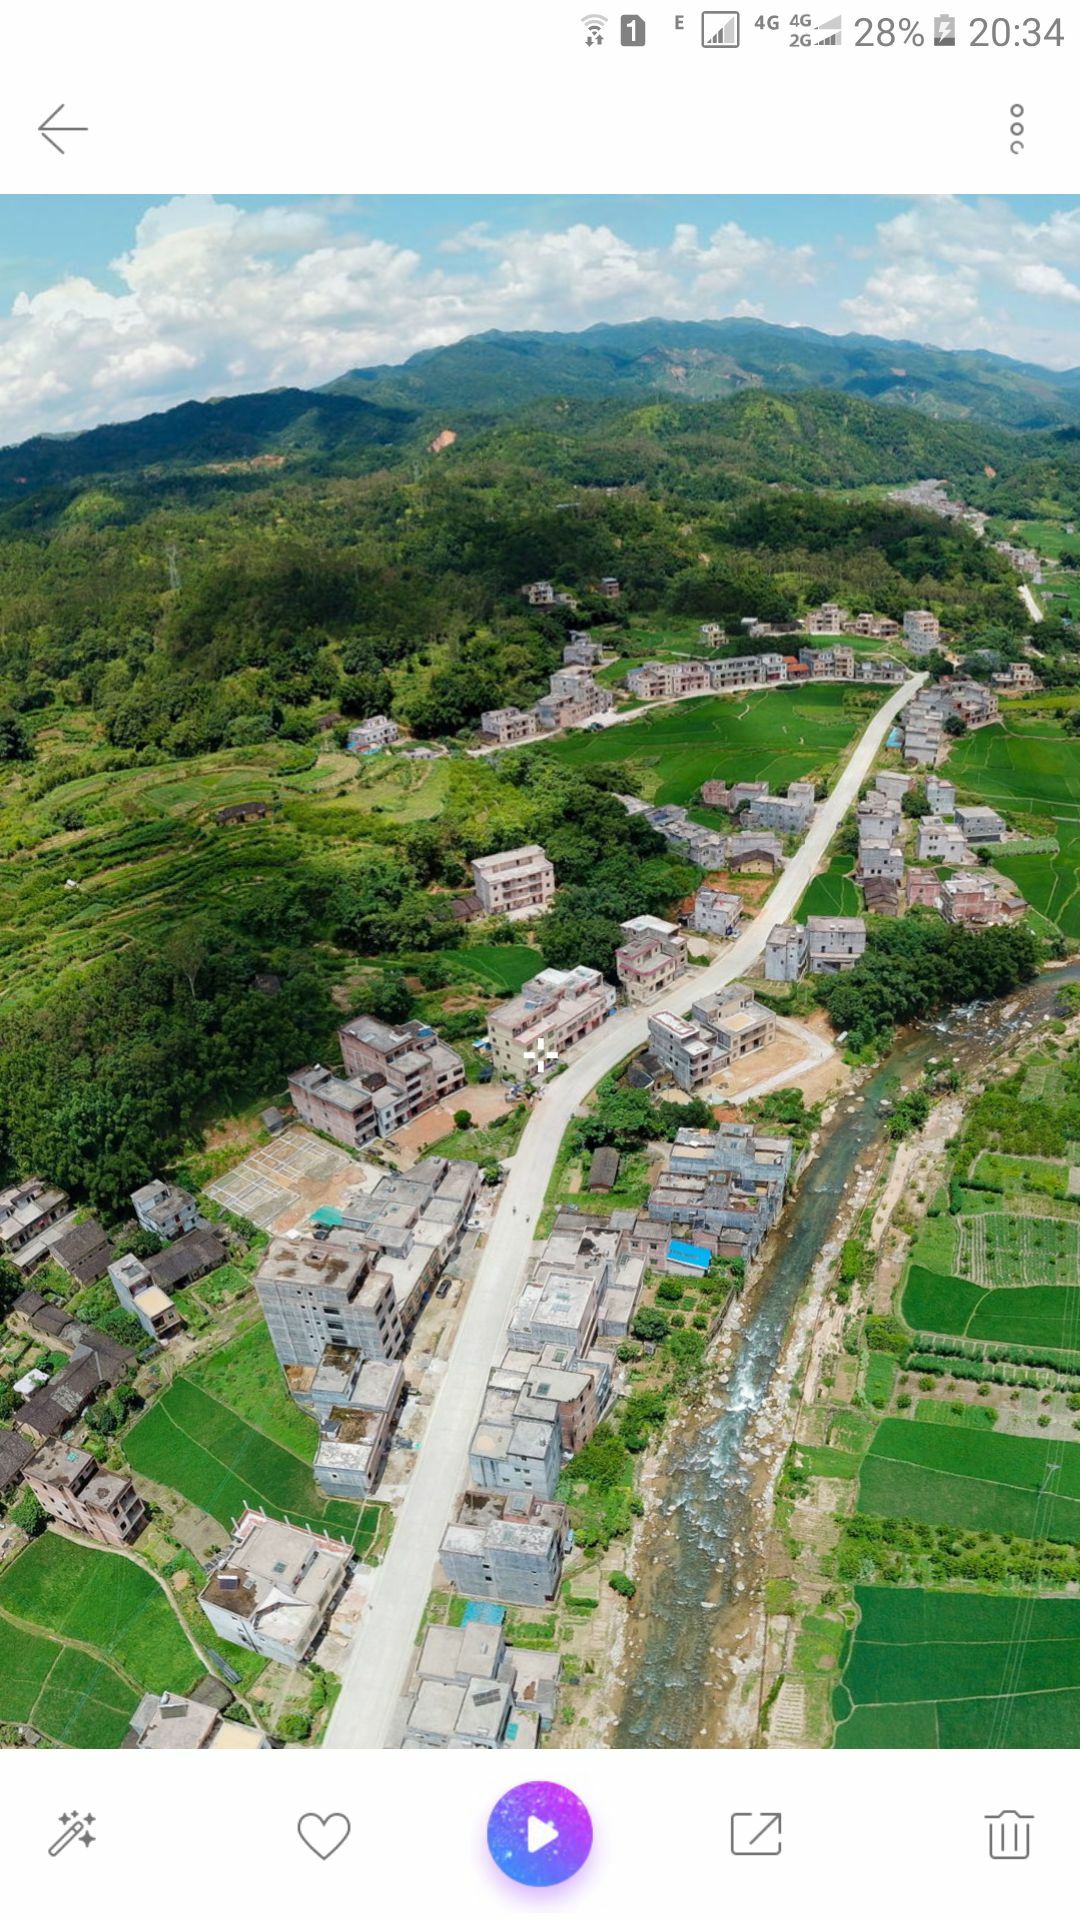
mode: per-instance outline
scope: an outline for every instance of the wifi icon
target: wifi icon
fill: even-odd
[[[607,23],[607,17],[596,13],[592,13],[582,17],[582,23],[586,28],[586,47],[598,46],[603,43],[603,30]]]

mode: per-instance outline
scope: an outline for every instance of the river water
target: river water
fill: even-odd
[[[631,1748],[684,1748],[713,1742],[714,1693],[723,1693],[729,1678],[717,1668],[748,1635],[748,1609],[756,1608],[763,1568],[765,1523],[752,1430],[763,1412],[781,1363],[794,1311],[824,1246],[833,1236],[842,1193],[860,1167],[872,1166],[885,1143],[883,1106],[935,1056],[950,1057],[967,1077],[1008,1051],[1050,1015],[1057,986],[1080,977],[1080,967],[1054,971],[1005,1003],[906,1034],[853,1100],[842,1100],[783,1218],[773,1247],[748,1297],[723,1381],[708,1380],[666,1450],[662,1468],[665,1491],[659,1515],[647,1522],[640,1558],[639,1601],[628,1637],[627,1670],[611,1744]]]

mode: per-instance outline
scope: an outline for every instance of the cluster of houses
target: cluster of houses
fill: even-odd
[[[540,1079],[561,1061],[571,1048],[595,1030],[615,1011],[616,992],[599,970],[581,964],[573,969],[544,968],[523,986],[520,992],[491,1011],[487,1017],[487,1037],[494,1072],[515,1082]]]
[[[813,816],[815,804],[815,787],[813,782],[795,781],[790,784],[786,795],[771,794],[768,781],[740,782],[728,786],[724,781],[710,780],[703,783],[700,793],[702,804],[722,810],[738,817],[743,827],[772,830],[784,835],[800,836],[807,831]]]
[[[805,924],[790,922],[777,923],[768,934],[764,957],[765,978],[769,981],[795,983],[806,973],[828,975],[851,971],[866,949],[866,926],[862,916],[809,916]]]
[[[532,1267],[509,1324],[507,1347],[492,1369],[469,1453],[469,1483],[443,1536],[439,1559],[447,1582],[472,1601],[538,1606],[550,1601],[557,1592],[568,1542],[566,1511],[556,1494],[565,1463],[584,1446],[612,1403],[616,1349],[632,1330],[647,1272],[705,1275],[715,1260],[742,1259],[749,1267],[779,1214],[792,1164],[792,1142],[760,1133],[746,1123],[727,1123],[712,1131],[680,1129],[643,1212],[618,1209],[603,1217],[564,1207]]]
[[[538,580],[522,586],[518,591],[531,607],[565,606],[575,610],[578,604],[575,596],[564,591],[557,591],[550,580]],[[616,576],[603,576],[594,589],[603,599],[618,600],[621,595],[621,584]]]
[[[550,677],[549,692],[541,697],[532,708],[523,710],[513,706],[486,710],[481,714],[480,731],[485,744],[503,747],[515,745],[548,732],[595,719],[614,708],[614,693],[596,681],[592,663],[586,663],[581,656],[586,652],[595,653],[594,644],[585,638],[570,642],[564,650],[564,663]]]
[[[806,648],[797,655],[775,652],[725,656],[715,659],[690,659],[646,662],[629,670],[624,681],[629,692],[638,699],[680,698],[691,694],[736,692],[812,681],[847,681],[859,684],[901,684],[908,676],[900,663],[880,656],[860,658],[848,647]]]
[[[769,829],[743,828],[725,833],[692,820],[684,807],[671,804],[652,806],[633,795],[616,795],[629,813],[643,816],[673,850],[707,871],[726,869],[732,872],[776,873],[783,864],[783,845],[778,835]]]
[[[337,1032],[345,1070],[342,1074],[317,1062],[290,1073],[288,1085],[295,1112],[308,1124],[349,1148],[357,1149],[391,1135],[465,1085],[466,1075],[461,1055],[441,1040],[430,1024],[412,1019],[396,1027],[364,1014],[348,1022]]]
[[[993,689],[963,677],[950,677],[935,685],[922,688],[905,709],[899,723],[898,734],[905,762],[910,765],[932,767],[937,764],[946,741],[945,724],[950,717],[958,717],[968,729],[977,729],[996,720],[999,712],[998,695]]]
[[[648,1074],[652,1082],[661,1075],[668,1075],[683,1092],[693,1093],[744,1058],[767,1048],[775,1039],[776,1019],[771,1010],[757,1002],[751,987],[739,982],[694,1000],[689,1019],[665,1010],[650,1016],[648,1051],[636,1065],[638,1077]]]

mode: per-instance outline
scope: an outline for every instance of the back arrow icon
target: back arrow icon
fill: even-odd
[[[89,130],[84,126],[55,126],[57,115],[65,109],[63,102],[39,125],[38,130],[42,135],[59,153],[63,154],[65,150],[53,136],[54,133],[75,133]]]

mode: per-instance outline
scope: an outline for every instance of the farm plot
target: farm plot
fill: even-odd
[[[853,880],[849,877],[852,863],[851,855],[839,854],[831,859],[826,870],[812,879],[796,910],[795,919],[802,924],[812,915],[854,915],[860,911],[861,896]]]
[[[282,1137],[256,1149],[228,1173],[208,1184],[205,1191],[220,1205],[258,1227],[270,1229],[280,1217],[299,1202],[307,1183],[331,1180],[356,1166],[344,1151],[303,1128],[294,1126]]]
[[[877,1515],[1069,1543],[1080,1541],[1080,1446],[1041,1438],[1029,1438],[887,1418],[881,1424],[861,1468],[858,1509]]]
[[[177,1490],[188,1502],[215,1518],[227,1532],[247,1507],[256,1507],[300,1525],[312,1524],[350,1542],[359,1554],[369,1549],[378,1527],[378,1506],[322,1499],[308,1463],[252,1426],[188,1378],[181,1376],[133,1427],[124,1442],[125,1453],[135,1472],[160,1485]]]
[[[830,774],[881,699],[880,692],[855,696],[841,685],[823,686],[697,699],[654,710],[633,721],[592,733],[576,732],[552,743],[545,751],[574,766],[632,764],[641,777],[642,790],[657,803],[689,804],[707,779],[767,779],[774,790],[782,790],[791,781]]]
[[[1039,1285],[1080,1286],[1080,1230],[1074,1222],[1037,1215],[1014,1215],[998,1212],[984,1212],[958,1217],[957,1265],[961,1275],[983,1288],[1021,1288]]]
[[[976,1178],[1001,1186],[1006,1194],[1029,1193],[1056,1199],[1064,1199],[1068,1191],[1068,1169],[1064,1161],[985,1151],[979,1155],[972,1172]]]
[[[1080,1599],[994,1597],[962,1593],[857,1587],[860,1621],[850,1642],[842,1682],[834,1692],[835,1746],[844,1748],[1076,1747],[1080,1742]]]
[[[1015,1344],[1070,1353],[1080,1352],[1080,1291],[1076,1287],[1035,1285],[1019,1288],[988,1289],[952,1275],[943,1275],[915,1265],[908,1272],[902,1302],[903,1318],[914,1331],[956,1336],[996,1344]]]
[[[1040,711],[1005,712],[1000,726],[981,729],[958,743],[949,756],[948,771],[964,793],[1010,812],[1032,815],[1052,821],[1059,843],[1058,853],[1009,857],[1005,851],[995,864],[1007,877],[1014,880],[1031,906],[1072,938],[1080,938],[1080,759],[1074,741],[1048,713]]]
[[[518,991],[526,981],[534,977],[545,965],[542,954],[535,948],[517,945],[467,948],[454,956],[453,969],[473,976],[489,987]]]

